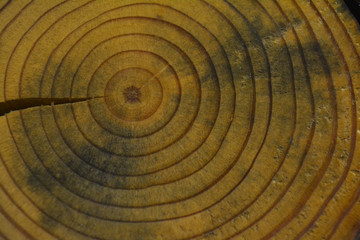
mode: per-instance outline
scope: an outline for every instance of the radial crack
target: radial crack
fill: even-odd
[[[2,116],[12,111],[24,110],[25,109],[34,107],[45,106],[74,103],[79,102],[87,101],[93,99],[100,98],[104,98],[102,97],[89,97],[85,98],[27,98],[12,100],[7,101],[3,102],[0,102],[0,116]]]

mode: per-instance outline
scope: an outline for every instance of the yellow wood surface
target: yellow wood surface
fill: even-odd
[[[217,239],[255,240],[260,239],[321,239],[354,240],[360,229],[360,27],[341,0],[143,0],[64,1],[56,0],[0,0],[0,134],[0,239]]]

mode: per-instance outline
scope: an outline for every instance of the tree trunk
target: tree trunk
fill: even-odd
[[[210,1],[157,0],[59,1],[2,0],[0,6],[0,239],[246,239],[355,239],[360,226],[360,27],[341,0],[243,0]]]

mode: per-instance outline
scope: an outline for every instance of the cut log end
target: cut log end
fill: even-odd
[[[158,0],[142,1],[132,0],[86,1],[6,1],[0,1],[0,151],[0,239],[231,239],[254,240],[258,239],[359,240],[360,223],[360,26],[342,1],[313,0],[169,1]]]

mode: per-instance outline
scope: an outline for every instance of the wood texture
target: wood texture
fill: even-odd
[[[266,239],[355,239],[360,226],[360,56],[360,27],[341,0],[237,0],[215,1],[156,0],[60,1],[0,0],[0,188],[0,239],[239,239],[243,240]]]

